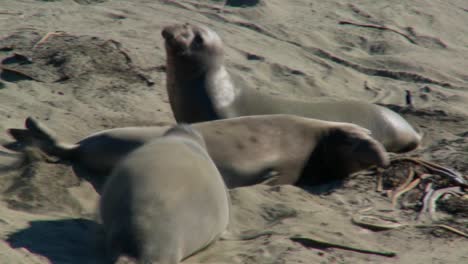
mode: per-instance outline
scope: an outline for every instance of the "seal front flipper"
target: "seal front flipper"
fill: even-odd
[[[268,170],[265,175],[262,176],[262,181],[258,183],[260,184],[267,185],[271,185],[271,186],[279,184],[278,183],[278,181],[280,177],[280,173],[278,171],[274,170]]]

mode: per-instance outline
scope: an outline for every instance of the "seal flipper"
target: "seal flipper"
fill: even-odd
[[[262,181],[257,184],[269,185],[273,186],[276,185],[280,177],[280,173],[278,171],[274,170],[268,170],[266,174],[262,176]]]
[[[61,159],[68,160],[73,158],[77,146],[75,145],[61,143],[56,138],[55,133],[36,120],[31,117],[28,117],[25,122],[26,129],[8,129],[8,133],[17,141],[15,142],[9,143],[2,145],[6,148],[11,150],[24,152],[25,148],[33,146],[37,147],[47,155],[57,157]]]
[[[57,141],[55,137],[55,133],[48,128],[43,125],[38,121],[31,117],[27,117],[25,121],[25,126],[27,130],[31,132],[31,136],[32,136],[37,139],[38,144],[39,143],[48,144],[56,144]]]

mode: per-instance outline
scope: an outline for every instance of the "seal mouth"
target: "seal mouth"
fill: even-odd
[[[186,56],[190,55],[190,51],[189,47],[186,43],[174,41],[166,41],[166,49],[172,53],[173,54],[179,56]]]
[[[169,45],[168,48],[172,54],[173,54],[180,57],[186,57],[190,55],[191,55],[191,53],[188,47],[180,45]]]

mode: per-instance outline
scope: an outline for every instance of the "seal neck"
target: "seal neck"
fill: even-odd
[[[167,90],[171,107],[177,122],[183,122],[190,123],[208,121],[235,116],[236,114],[231,111],[233,105],[238,95],[228,73],[223,64],[218,61],[214,64],[213,60],[211,64],[195,63],[198,67],[192,68],[193,63],[178,63],[173,59],[168,59],[167,68]]]
[[[240,90],[235,88],[233,83],[229,74],[223,65],[220,65],[216,71],[211,73],[210,80],[209,79],[206,87],[208,94],[212,100],[212,103],[218,113],[224,117],[224,118],[237,116],[235,112],[234,114],[230,109],[232,109],[234,105],[240,94]]]

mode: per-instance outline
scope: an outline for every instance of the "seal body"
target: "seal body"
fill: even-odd
[[[188,127],[177,126],[171,129],[163,136],[138,148],[127,156],[115,168],[104,187],[100,202],[100,214],[103,224],[107,251],[111,260],[115,260],[122,253],[135,257],[142,263],[178,263],[185,258],[208,246],[226,230],[229,219],[229,203],[228,194],[221,176],[205,149],[202,137]]]
[[[345,178],[351,173],[373,166],[384,166],[388,164],[388,157],[383,146],[369,135],[368,130],[353,124],[318,120],[290,115],[262,115],[260,116],[249,116],[197,123],[191,126],[203,136],[206,143],[208,153],[220,171],[228,188],[251,185],[269,181],[273,184],[296,184],[300,179],[302,183],[313,184],[328,180]],[[53,132],[34,119],[28,118],[26,122],[26,129],[10,129],[10,134],[20,142],[37,146],[46,153],[67,160],[86,168],[90,171],[105,175],[127,154],[143,144],[162,136],[170,127],[131,127],[106,130],[91,135],[74,144],[66,144],[57,139]]]
[[[171,127],[169,126],[158,127],[126,127],[122,128],[105,130],[89,135],[75,144],[64,144],[70,151],[64,153],[64,158],[69,154],[69,159],[78,161],[91,171],[97,172],[103,174],[108,174],[122,158],[124,156],[147,142],[160,137]]]
[[[343,179],[352,173],[374,165],[381,166],[387,165],[388,158],[383,146],[371,137],[368,130],[352,124],[324,121],[288,115],[265,115],[263,116],[250,116],[200,123],[193,126],[202,133],[206,141],[210,155],[220,170],[226,183],[229,188],[256,184],[266,181],[276,184],[295,184],[302,178],[304,183],[313,184],[336,179]],[[316,153],[322,154],[320,167]]]
[[[197,122],[251,115],[284,114],[291,114],[330,121],[354,123],[370,130],[374,138],[383,144],[389,152],[405,152],[414,149],[419,145],[421,138],[408,122],[398,114],[384,107],[364,102],[354,101],[305,102],[266,95],[250,89],[239,89],[234,86],[224,65],[223,56],[223,44],[219,36],[212,30],[204,26],[185,24],[168,26],[162,32],[165,42],[167,58],[167,89],[170,100],[171,107],[178,122],[193,123]]]

